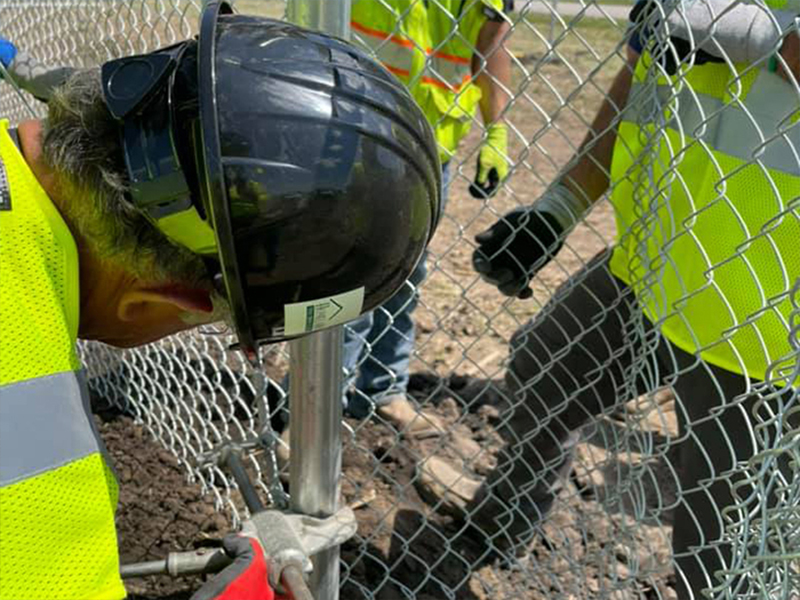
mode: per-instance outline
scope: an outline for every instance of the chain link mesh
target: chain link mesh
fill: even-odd
[[[766,61],[736,73],[730,60],[723,102],[710,106],[701,97],[710,93],[687,74],[701,62],[676,79],[667,79],[657,61],[648,76],[633,84],[630,99],[610,103],[614,126],[622,120],[637,125],[638,159],[612,175],[583,140],[604,100],[615,99],[612,85],[627,68],[627,5],[610,2],[519,1],[507,16],[511,26],[501,49],[511,60],[511,81],[493,81],[510,96],[501,118],[508,127],[508,176],[497,196],[480,200],[467,194],[487,132],[477,110],[470,131],[449,162],[450,191],[444,217],[427,255],[427,274],[417,274],[396,306],[378,310],[368,326],[353,324],[348,338],[357,349],[350,374],[376,372],[390,382],[385,389],[402,392],[402,377],[379,351],[383,335],[402,345],[410,330],[403,317],[417,301],[408,397],[447,430],[445,436],[421,438],[380,407],[386,398],[349,386],[349,402],[366,407],[367,419],[346,418],[342,494],[359,516],[359,534],[342,548],[342,598],[747,598],[792,599],[800,598],[800,282],[781,235],[800,222],[798,82],[768,82],[789,100],[779,118],[764,116],[750,94],[765,83]],[[249,467],[266,499],[280,504],[285,498],[279,471],[286,468],[286,441],[273,434],[285,416],[286,355],[282,345],[263,349],[266,378],[230,348],[231,335],[209,328],[123,352],[84,342],[81,351],[94,395],[135,418],[182,465],[188,478],[235,524],[244,510],[234,484],[214,462],[214,453],[229,440],[246,444]],[[84,66],[171,43],[193,34],[201,3],[182,0],[71,0],[23,3],[0,0],[0,33],[44,61]],[[589,197],[597,183],[578,177],[582,159],[593,163],[593,174],[613,181],[566,239],[560,253],[533,277],[531,300],[508,300],[476,275],[471,264],[475,236],[515,208],[529,206],[557,181],[569,179]],[[702,360],[721,340],[695,337],[693,349],[669,344],[661,332],[707,290],[715,292],[716,308],[734,316],[722,339],[741,358],[737,331],[760,329],[762,315],[771,315],[791,342],[781,357],[761,338],[767,373],[750,379]],[[664,211],[695,183],[682,169],[692,150],[717,168],[711,201],[679,217]],[[698,247],[703,283],[665,301],[675,245]],[[627,286],[609,271],[609,254],[616,242],[614,210],[626,188],[632,191],[630,222],[619,221],[630,270]],[[733,127],[755,129],[760,141],[734,168],[712,152]],[[737,222],[735,251],[721,257],[697,231],[710,210],[721,225]],[[758,304],[742,318],[718,278],[730,264],[744,265],[741,289]],[[754,231],[747,208],[730,199],[743,185],[763,194],[765,181],[770,197],[751,197],[752,204],[770,205],[768,218]],[[25,105],[9,85],[1,87],[0,114],[14,122],[26,117]],[[773,248],[773,278],[765,283],[748,252],[762,243]],[[237,10],[281,18],[281,1],[239,0]],[[353,41],[381,54],[389,39],[378,44],[354,28]],[[470,46],[453,14],[451,36]],[[795,174],[791,184],[780,183],[774,166]],[[670,31],[650,16],[654,39]],[[479,65],[490,58],[471,47]],[[425,76],[446,80],[434,67]],[[43,106],[26,98],[40,115]]]

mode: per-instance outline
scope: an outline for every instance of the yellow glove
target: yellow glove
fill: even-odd
[[[508,174],[509,167],[507,162],[508,130],[505,124],[495,123],[489,126],[486,139],[479,153],[475,181],[470,187],[470,192],[473,197],[480,199],[492,197]]]

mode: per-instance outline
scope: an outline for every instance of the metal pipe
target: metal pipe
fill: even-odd
[[[291,428],[290,445],[290,505],[293,511],[319,517],[329,516],[336,513],[339,493],[341,466],[342,368],[343,329],[338,327],[301,338],[291,343],[290,366],[290,424]],[[339,596],[339,547],[334,547],[312,556],[313,568],[310,578],[309,585],[316,600],[336,600]]]
[[[275,535],[276,531],[271,531],[269,526],[263,527],[258,527],[259,512],[263,518],[270,513],[265,513],[266,509],[248,475],[242,462],[240,452],[236,449],[230,449],[225,457],[225,463],[234,478],[256,526],[258,535],[264,548],[268,549],[264,536]],[[314,600],[304,578],[301,565],[295,561],[284,567],[279,574],[280,580],[284,588],[289,591],[294,600]],[[291,529],[289,522],[285,521],[282,526]],[[275,511],[274,515],[279,515]]]
[[[281,576],[281,580],[284,587],[291,592],[293,600],[315,600],[305,581],[302,570],[297,565],[288,565],[283,570]]]
[[[201,550],[190,552],[172,552],[165,558],[160,560],[120,565],[120,574],[123,579],[168,574],[175,577],[205,573],[216,573],[229,565],[232,561],[222,548],[211,550]]]
[[[289,21],[298,25],[321,31],[348,40],[350,36],[350,0],[288,0],[286,15]]]
[[[290,505],[293,511],[321,517],[332,515],[337,511],[341,469],[342,373],[343,328],[340,326],[301,338],[290,343]],[[287,19],[293,23],[346,39],[350,38],[350,0],[288,0]],[[334,547],[312,556],[313,568],[309,584],[315,600],[336,600],[339,596],[339,547]]]
[[[552,11],[550,15],[550,23],[548,37],[547,36],[548,49],[545,58],[543,62],[548,63],[556,63],[561,61],[553,49],[555,41],[556,22],[559,21],[558,4],[558,0],[552,0]]]
[[[230,449],[225,456],[225,462],[233,477],[237,485],[251,516],[266,509],[261,500],[246,471],[238,451],[234,449]]]
[[[142,577],[155,575],[159,575],[167,573],[166,559],[137,563],[126,564],[120,565],[120,575],[122,579]]]
[[[317,517],[332,516],[337,511],[341,461],[342,379],[343,328],[338,327],[301,338],[292,342],[290,359],[291,379],[290,403],[291,415],[291,463],[290,480],[291,504],[294,511]]]

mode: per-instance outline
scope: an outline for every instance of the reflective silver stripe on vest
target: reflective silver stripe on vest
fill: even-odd
[[[636,82],[632,86],[628,102],[622,118],[637,125],[662,123],[665,108],[675,110],[676,114],[664,124],[668,127],[704,142],[717,151],[747,162],[759,161],[766,168],[800,177],[800,114],[800,97],[793,87],[774,74],[763,70],[756,79],[747,97],[743,100],[724,101],[693,90],[685,83],[677,96],[671,87],[662,85],[655,88],[656,94],[652,94],[653,86]],[[795,123],[789,118],[794,114]]]
[[[89,396],[83,372],[67,372],[10,384],[0,387],[0,488],[54,469],[96,452],[104,452],[104,447],[99,438],[90,415],[88,402]]]

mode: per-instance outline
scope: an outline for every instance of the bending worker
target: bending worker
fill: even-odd
[[[137,346],[224,316],[232,322],[243,351],[254,358],[259,344],[293,337],[353,318],[385,301],[407,278],[431,235],[439,212],[440,166],[432,131],[408,92],[365,54],[340,41],[283,23],[233,15],[226,3],[211,2],[202,13],[199,39],[70,74],[49,100],[47,119],[22,122],[16,130],[0,120],[0,270],[0,323],[0,599],[123,599],[114,522],[118,486],[90,415],[87,390],[75,348],[76,338],[98,340],[120,347]],[[261,547],[249,538],[232,537],[224,545],[239,560],[199,591],[196,599],[271,599]],[[308,322],[305,310],[333,297],[345,308],[336,317]],[[3,42],[0,58],[13,73],[15,48]]]
[[[478,154],[475,178],[470,190],[474,197],[484,199],[494,195],[508,173],[507,127],[502,119],[510,96],[511,62],[503,44],[511,30],[505,13],[513,9],[512,0],[439,0],[432,2],[417,0],[353,0],[351,25],[353,38],[371,50],[381,63],[408,87],[434,129],[442,162],[443,198],[446,202],[452,175],[450,164],[460,142],[470,130],[479,108],[486,131]],[[441,421],[427,413],[419,414],[406,397],[410,358],[416,341],[412,314],[418,302],[418,288],[428,273],[424,258],[417,266],[406,284],[385,304],[346,327],[344,365],[349,377],[345,401],[347,412],[358,419],[368,417],[376,405],[378,414],[407,435],[424,436],[441,432]]]
[[[668,442],[679,449],[680,465],[673,471],[678,491],[672,542],[679,598],[740,597],[756,591],[757,580],[745,580],[733,558],[728,519],[747,519],[749,487],[739,469],[758,452],[755,389],[785,390],[793,384],[770,367],[790,355],[790,292],[800,277],[800,111],[800,41],[797,30],[798,3],[779,0],[758,5],[726,0],[705,0],[687,5],[647,1],[635,6],[627,64],[617,75],[583,145],[569,167],[534,205],[514,210],[477,237],[474,265],[482,277],[510,296],[525,296],[531,276],[557,253],[564,238],[598,199],[608,192],[617,217],[617,245],[599,255],[555,293],[548,305],[513,337],[505,387],[513,408],[503,418],[510,443],[487,481],[470,480],[439,458],[422,467],[451,488],[446,502],[490,538],[490,548],[523,551],[555,500],[561,478],[568,470],[576,431],[593,417],[613,411],[638,395],[669,385],[674,390],[679,433]]]

